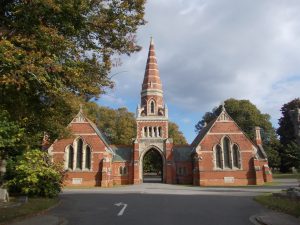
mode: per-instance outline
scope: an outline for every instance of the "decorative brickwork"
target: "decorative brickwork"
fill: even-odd
[[[64,163],[66,172],[65,184],[69,186],[97,186],[108,187],[116,185],[138,184],[143,182],[143,160],[148,151],[157,151],[162,158],[162,182],[170,184],[191,184],[199,186],[211,186],[254,185],[272,181],[272,175],[268,164],[267,157],[263,149],[259,127],[255,127],[256,143],[252,142],[229,115],[224,108],[218,117],[201,130],[191,145],[174,146],[172,139],[168,137],[168,109],[163,100],[163,91],[156,58],[153,40],[151,40],[141,93],[141,101],[136,113],[137,135],[133,142],[132,146],[118,146],[110,144],[95,124],[84,115],[81,109],[68,126],[73,134],[71,138],[56,140],[47,150],[52,156],[54,161]],[[44,143],[48,144],[45,138]]]

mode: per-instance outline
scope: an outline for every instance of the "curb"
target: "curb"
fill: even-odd
[[[249,218],[250,222],[251,222],[255,225],[270,225],[265,223],[259,219],[259,215],[254,215],[250,217]]]

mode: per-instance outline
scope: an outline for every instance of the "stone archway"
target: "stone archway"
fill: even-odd
[[[142,158],[141,159],[142,166],[141,170],[142,180],[143,183],[163,183],[165,174],[164,171],[165,166],[165,162],[163,154],[158,150],[156,148],[152,147],[144,153]]]

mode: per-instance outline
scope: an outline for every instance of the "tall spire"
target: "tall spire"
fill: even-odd
[[[164,104],[163,97],[163,92],[158,67],[156,58],[153,38],[151,37],[148,56],[145,71],[141,94],[141,106],[137,108],[141,111],[139,111],[138,115],[151,116],[167,116],[167,111]]]
[[[147,62],[145,72],[142,88],[142,94],[146,92],[148,90],[157,90],[157,91],[162,93],[162,86],[159,74],[159,72],[156,58],[154,44],[153,38],[151,37]]]

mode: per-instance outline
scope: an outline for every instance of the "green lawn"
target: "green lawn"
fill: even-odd
[[[268,208],[278,211],[288,214],[298,217],[300,217],[300,201],[291,200],[289,199],[285,199],[277,197],[275,197],[271,194],[266,194],[258,196],[257,196],[253,199]]]
[[[274,173],[273,176],[273,178],[282,179],[289,179],[293,178],[296,179],[300,179],[300,174],[298,173],[299,174],[293,173]]]
[[[8,208],[1,208],[0,211],[0,223],[6,222],[15,219],[25,217],[27,216],[36,214],[55,205],[59,202],[58,198],[51,199],[47,198],[29,198],[27,203],[23,204],[22,205],[18,207]],[[11,201],[16,201],[16,199],[12,198]]]

